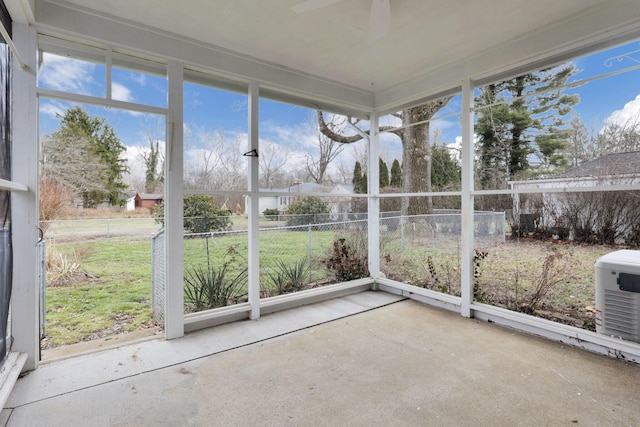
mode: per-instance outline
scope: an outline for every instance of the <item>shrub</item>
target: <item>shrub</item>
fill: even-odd
[[[286,264],[281,260],[277,260],[275,268],[267,273],[268,280],[270,281],[272,286],[276,289],[278,294],[300,291],[304,286],[308,277],[309,270],[309,266],[307,258],[301,258],[300,260],[292,264]]]
[[[51,180],[40,179],[39,208],[40,226],[44,232],[50,226],[50,221],[66,217],[73,200],[73,195],[71,191],[62,185]]]
[[[277,221],[279,213],[280,212],[276,209],[265,209],[263,212],[264,217],[269,220],[273,221]]]
[[[247,283],[248,277],[246,268],[234,276],[231,276],[228,271],[228,263],[225,263],[221,268],[215,268],[210,266],[204,267],[194,267],[188,270],[184,278],[185,284],[184,290],[185,298],[185,304],[193,311],[200,311],[228,305],[232,300],[238,296]]]
[[[206,267],[197,266],[187,270],[184,279],[184,295],[186,308],[191,311],[200,311],[225,306],[241,295],[241,291],[245,290],[248,280],[248,271],[246,267],[233,276],[228,267],[246,265],[243,261],[238,260],[238,252],[235,246],[228,247],[223,257],[223,264],[219,267],[212,266],[209,248],[209,235],[205,239],[206,257],[207,263]],[[238,271],[237,267],[233,270]]]
[[[52,241],[46,252],[46,278],[48,286],[64,286],[74,281],[74,275],[80,272],[80,260],[74,248],[71,260],[67,254],[57,251]]]
[[[562,240],[570,235],[575,243],[606,244],[611,245],[618,244],[637,245],[638,236],[637,225],[640,221],[640,191],[606,191],[604,192],[581,192],[558,195],[553,198],[544,209],[543,214],[545,225],[538,233],[538,237],[545,238],[556,236]]]
[[[310,196],[305,196],[291,203],[287,212],[290,216],[287,217],[286,226],[304,225],[325,222],[329,219],[328,214],[330,210],[328,204],[318,197]]]
[[[331,255],[326,259],[321,261],[335,276],[336,280],[341,282],[353,280],[369,276],[368,265],[368,258],[366,254],[354,248],[347,243],[344,237],[334,241]]]
[[[487,251],[479,249],[475,249],[473,259],[473,287],[474,297],[476,301],[481,302],[487,302],[487,296],[480,286],[480,278],[482,274],[482,264],[484,260],[488,255]]]
[[[233,224],[230,218],[230,211],[219,208],[214,204],[211,196],[201,195],[186,195],[184,198],[183,214],[184,218],[184,229],[192,233],[203,233],[213,231],[223,231],[230,230]],[[153,211],[153,215],[157,223],[164,224],[164,201],[160,204],[155,206]]]
[[[519,277],[516,277],[515,286],[515,302],[516,310],[522,312],[529,314],[534,314],[536,310],[548,294],[552,292],[557,285],[565,281],[570,279],[571,263],[571,259],[565,259],[563,254],[557,248],[551,247],[545,258],[540,271],[533,279],[528,289],[524,290],[522,295],[518,295]]]

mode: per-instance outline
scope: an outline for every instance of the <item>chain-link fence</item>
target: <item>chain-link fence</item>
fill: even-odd
[[[39,313],[40,335],[40,339],[44,338],[46,333],[46,242],[43,240],[37,243],[37,255],[38,275],[39,293],[40,309]]]
[[[447,211],[428,215],[387,217],[381,219],[381,269],[386,276],[398,281],[455,295],[460,293],[460,261],[461,213],[457,211]],[[481,251],[484,248],[505,242],[506,225],[504,212],[474,212],[474,247]]]
[[[367,251],[366,242],[368,226],[366,220],[353,220],[349,221],[339,221],[264,229],[260,229],[260,258],[261,276],[268,277],[273,269],[280,269],[283,264],[304,264],[307,268],[307,283],[320,283],[332,279],[332,272],[327,268],[330,257],[335,256],[334,242],[340,239],[348,240],[351,250],[365,256]]]
[[[279,293],[274,288],[274,277],[286,270],[291,271],[291,265],[303,270],[305,286],[316,286],[331,282],[337,275],[336,268],[353,268],[345,259],[358,260],[366,266],[368,223],[365,214],[315,215],[280,216],[273,221],[261,219],[259,234],[260,279],[263,297]],[[458,267],[461,214],[456,211],[440,211],[431,215],[404,216],[389,211],[380,215],[381,267],[389,277],[408,282],[415,281],[428,270],[427,260],[430,256],[436,266],[448,265],[449,274]],[[63,241],[72,236],[100,236],[110,239],[124,237],[126,230],[132,231],[132,224],[138,224],[135,233],[126,235],[130,238],[151,236],[151,263],[152,305],[155,318],[159,325],[164,324],[165,290],[164,231],[156,232],[158,225],[152,218],[143,220],[124,219],[129,225],[119,225],[117,220],[86,220],[91,226],[101,225],[102,232],[89,232],[82,223],[74,227],[64,223],[49,227],[48,233]],[[231,269],[246,269],[249,241],[244,219],[240,217],[233,230],[202,233],[188,233],[184,235],[185,272],[199,268],[215,269],[227,265]],[[505,220],[503,212],[476,212],[474,216],[476,246],[503,242],[505,237]],[[344,242],[341,247],[336,242]]]
[[[160,230],[157,234],[153,234],[151,238],[151,255],[152,265],[151,276],[152,290],[152,307],[154,316],[157,323],[164,328],[165,312],[165,297],[166,293],[165,266],[165,235],[164,230]]]
[[[150,235],[157,232],[160,226],[154,218],[101,218],[95,219],[80,219],[45,221],[40,221],[40,226],[43,230],[47,239],[51,239],[57,242],[68,242],[85,240],[90,239],[99,239],[144,240],[148,239]]]
[[[274,275],[294,269],[304,270],[304,280],[311,287],[332,281],[337,274],[336,269],[352,267],[348,264],[355,259],[366,265],[368,224],[365,214],[352,214],[338,215],[322,214],[318,215],[273,216],[272,227],[265,227],[262,222],[259,232],[260,277],[263,295],[273,295]],[[394,266],[385,262],[389,259],[410,260],[399,264],[406,266],[411,265],[414,271],[398,271],[391,276],[398,279],[416,275],[426,265],[425,256],[459,259],[461,212],[442,210],[430,215],[404,216],[391,212],[381,214],[380,222],[382,262],[393,270]],[[236,230],[185,235],[185,270],[205,267],[215,269],[236,260],[238,268],[245,268],[249,244],[246,230]],[[474,216],[476,247],[505,242],[505,218],[503,212],[476,212]],[[341,239],[348,248],[335,246]],[[335,257],[352,259],[343,262]]]
[[[342,236],[357,234],[363,235],[366,243],[367,223],[364,219],[356,221],[343,221],[260,228],[258,237],[259,241],[259,255],[262,279],[266,280],[270,272],[283,266],[296,264],[304,268],[307,283],[327,280],[330,275],[322,262],[330,256],[333,242]],[[235,230],[204,233],[185,233],[185,271],[200,267],[218,268],[225,264],[230,265],[245,266],[248,252],[248,235],[246,230]]]

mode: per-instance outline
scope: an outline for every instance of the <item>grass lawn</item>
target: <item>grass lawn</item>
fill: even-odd
[[[519,242],[508,242],[502,245],[486,248],[487,255],[480,268],[481,274],[478,280],[485,302],[575,326],[595,330],[594,308],[595,304],[595,263],[598,258],[619,248],[597,245],[576,245],[563,243],[531,241],[524,240]],[[535,297],[540,291],[545,295],[532,306]]]
[[[50,268],[46,296],[46,339],[42,341],[45,348],[99,338],[105,336],[154,326],[151,304],[151,244],[148,238],[129,241],[118,239],[96,239],[49,245],[47,250],[55,262],[62,255],[66,261],[64,266]],[[293,232],[263,231],[260,235],[260,257],[263,286],[267,286],[266,274],[279,260],[287,264],[292,264],[311,255],[312,268],[310,281],[325,280],[331,275],[319,261],[327,256],[336,235],[334,231],[297,231]],[[235,233],[208,239],[209,255],[212,268],[219,268],[226,262],[230,262],[230,274],[236,274],[247,266],[247,233]],[[185,271],[197,267],[207,267],[207,238],[184,239]]]
[[[320,261],[329,255],[334,240],[344,234],[333,231],[297,231],[269,230],[260,232],[259,238],[260,244],[260,264],[264,274],[279,261],[289,264],[293,264],[303,259],[311,260],[312,274],[312,280],[320,280],[328,278],[329,274]],[[222,264],[234,258],[239,262],[231,263],[230,268],[235,267],[230,271],[238,271],[246,267],[246,261],[248,257],[248,238],[246,233],[237,233],[221,236],[215,236],[211,238],[185,239],[184,243],[185,269],[196,267],[207,267],[207,244],[212,268],[220,268]]]
[[[77,263],[78,267],[62,280],[52,280],[47,288],[46,297],[46,338],[43,342],[43,348],[89,340],[112,334],[131,331],[154,326],[150,301],[151,297],[150,275],[151,277],[150,242],[96,241],[59,244],[49,249],[65,255],[69,261]]]
[[[547,242],[525,239],[521,241],[511,241],[477,246],[477,255],[474,259],[475,300],[512,310],[523,312],[563,323],[594,330],[595,282],[595,261],[605,254],[618,249],[614,247]],[[456,239],[439,236],[431,238],[409,236],[402,246],[396,238],[383,245],[381,266],[387,277],[410,284],[454,295],[460,295],[460,264],[459,245]]]

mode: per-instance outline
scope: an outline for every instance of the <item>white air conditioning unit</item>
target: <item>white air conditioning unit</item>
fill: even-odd
[[[633,341],[640,342],[640,251],[634,250],[619,250],[600,257],[595,263],[596,275],[596,332]]]

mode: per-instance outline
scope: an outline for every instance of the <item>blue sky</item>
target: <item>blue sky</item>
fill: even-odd
[[[198,156],[198,150],[208,139],[222,135],[229,141],[234,141],[246,148],[247,120],[246,95],[186,83],[184,87],[185,103],[185,157]],[[621,122],[637,116],[640,111],[640,71],[636,70],[612,77],[588,83],[570,91],[580,95],[581,101],[573,110],[581,116],[587,127],[599,130],[607,120]],[[288,166],[301,168],[305,161],[304,153],[312,150],[316,138],[310,116],[313,112],[309,109],[262,99],[260,103],[260,132],[261,144],[273,146],[280,154],[286,155]],[[152,115],[88,106],[84,105],[90,114],[104,117],[113,127],[126,148],[133,176],[143,173],[140,155],[147,148],[149,135],[164,142],[164,118]],[[46,54],[38,84],[43,87],[102,97],[106,95],[105,66]],[[112,95],[115,99],[166,108],[167,90],[166,78],[114,68],[112,75]],[[625,68],[640,65],[640,42],[634,42],[623,46],[574,60],[574,64],[580,72],[574,79],[583,79]],[[55,114],[61,114],[73,104],[42,98],[40,106],[40,134],[45,135],[55,131],[60,123]],[[432,130],[438,130],[438,141],[452,144],[461,136],[459,119],[455,116],[433,122]],[[363,147],[347,147],[336,162],[334,170],[342,163],[344,169],[352,170],[355,160],[363,155]],[[396,138],[389,135],[383,139],[383,156],[388,162],[400,157],[400,144]],[[440,116],[458,112],[460,100],[458,96],[439,112]]]

